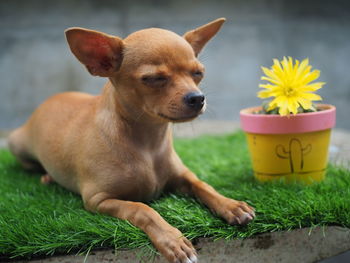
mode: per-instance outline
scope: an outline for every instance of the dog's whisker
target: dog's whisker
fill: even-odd
[[[192,135],[196,135],[195,134],[194,122],[189,123],[191,124],[192,134]]]
[[[206,110],[207,114],[214,118],[214,119],[217,118],[217,112],[216,114],[215,110],[211,107],[212,106],[207,104],[207,106]]]
[[[208,61],[209,57],[209,55],[207,54],[201,54],[199,58],[200,61],[204,62]]]
[[[208,90],[210,91],[205,91],[204,94],[207,98],[208,94],[210,97],[210,95],[216,93],[214,92],[218,92],[214,90]]]

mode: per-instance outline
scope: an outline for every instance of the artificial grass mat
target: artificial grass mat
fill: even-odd
[[[218,191],[228,197],[245,201],[256,208],[256,219],[247,226],[231,226],[209,212],[209,210],[190,197],[170,194],[150,203],[170,224],[178,228],[187,238],[208,237],[229,239],[249,237],[260,233],[314,226],[337,225],[350,228],[350,171],[340,167],[329,166],[326,181],[310,186],[304,186],[296,184],[286,185],[279,183],[262,184],[254,180],[251,169],[244,134],[239,132],[228,136],[206,136],[194,139],[177,139],[174,144],[183,161],[203,180],[215,187]],[[148,238],[142,231],[125,221],[102,215],[89,213],[83,209],[81,198],[55,184],[45,186],[40,184],[38,175],[29,175],[24,171],[7,150],[0,150],[0,259],[17,257],[28,258],[55,254],[83,252],[98,248],[142,248],[144,253],[151,255],[155,251]]]

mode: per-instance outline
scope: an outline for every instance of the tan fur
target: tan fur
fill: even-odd
[[[174,150],[170,122],[188,121],[193,119],[204,111],[205,105],[195,110],[184,102],[184,97],[191,92],[199,92],[198,85],[205,67],[195,58],[207,41],[217,33],[225,19],[219,19],[185,34],[185,39],[167,30],[153,28],[135,32],[123,40],[95,31],[78,28],[71,28],[66,31],[67,39],[72,51],[93,75],[104,76],[109,78],[100,96],[95,96],[74,92],[63,93],[53,96],[39,106],[26,123],[10,135],[9,144],[11,150],[25,168],[32,169],[43,168],[48,174],[41,179],[44,184],[53,180],[70,190],[81,194],[86,209],[107,214],[126,220],[145,231],[157,249],[171,262],[197,262],[195,249],[179,230],[171,226],[155,211],[143,203],[158,197],[164,191],[179,191],[193,195],[229,223],[245,224],[254,218],[254,210],[245,203],[229,199],[219,194],[211,187],[197,178],[182,162]]]

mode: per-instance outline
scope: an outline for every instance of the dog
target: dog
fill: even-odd
[[[156,198],[163,192],[179,192],[194,196],[214,213],[221,217],[230,224],[246,224],[255,218],[254,209],[244,202],[227,198],[218,193],[210,186],[201,180],[183,164],[173,148],[171,123],[184,122],[192,120],[205,111],[205,98],[198,86],[204,75],[204,66],[198,61],[198,55],[208,41],[218,32],[225,20],[220,18],[188,32],[181,36],[167,30],[156,28],[145,29],[132,33],[124,39],[96,31],[80,28],[70,28],[65,31],[66,38],[71,51],[86,68],[91,75],[109,78],[101,94],[96,96],[75,92],[68,92],[55,95],[47,100],[37,108],[25,124],[11,133],[9,137],[9,148],[24,168],[35,170],[40,169],[46,173],[41,179],[44,184],[54,181],[66,188],[81,195],[86,210],[105,214],[128,221],[145,232],[153,244],[168,261],[182,263],[197,262],[197,254],[191,243],[180,231],[169,224],[154,210],[145,203]]]

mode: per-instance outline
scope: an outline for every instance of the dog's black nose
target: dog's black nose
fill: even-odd
[[[184,101],[187,106],[194,110],[198,111],[202,109],[204,105],[205,100],[205,96],[202,93],[198,92],[190,92],[184,96]]]

